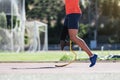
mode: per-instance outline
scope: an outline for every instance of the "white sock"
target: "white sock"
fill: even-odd
[[[90,58],[94,56],[94,53],[91,57],[90,55]]]

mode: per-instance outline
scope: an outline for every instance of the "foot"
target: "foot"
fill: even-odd
[[[95,53],[91,58],[90,56],[90,61],[91,63],[89,67],[92,67],[96,64],[97,58],[98,57]]]
[[[69,41],[65,41],[61,40],[60,42],[61,50],[63,50],[65,46],[69,46]]]

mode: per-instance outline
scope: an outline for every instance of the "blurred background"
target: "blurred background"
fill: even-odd
[[[64,5],[62,1],[63,0],[0,0],[0,47],[1,51],[7,50],[8,51],[12,50],[13,51],[25,51],[23,50],[35,51],[46,50],[44,51],[51,50],[60,50],[59,42],[60,38],[61,31],[63,27],[63,25],[65,14]],[[100,49],[109,50],[120,50],[120,23],[120,0],[80,0],[80,5],[83,13],[82,16],[79,27],[79,31],[78,35],[85,40],[89,47],[93,50],[102,50]],[[79,50],[79,48],[75,46],[75,49]]]
[[[84,39],[91,49],[99,49],[103,48],[109,50],[109,49],[118,50],[120,49],[120,35],[119,37],[120,31],[120,27],[119,29],[120,21],[120,0],[80,0],[80,2],[81,8],[83,13],[82,18],[80,22],[80,27],[78,35],[82,38]],[[55,48],[59,44],[59,40],[61,31],[63,27],[63,22],[65,14],[64,5],[61,0],[26,0],[26,16],[28,20],[36,20],[36,19],[47,24],[48,26],[48,44],[51,45],[56,45]]]

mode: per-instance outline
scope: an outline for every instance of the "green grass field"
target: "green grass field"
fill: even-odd
[[[60,59],[64,56],[73,57],[74,56],[72,52],[68,51],[43,51],[39,52],[22,52],[18,53],[12,52],[0,52],[0,61],[5,61],[3,62],[8,61],[60,61]],[[94,53],[98,54],[99,57],[104,57],[111,54],[120,54],[120,51],[91,51]],[[78,57],[77,57],[79,61],[80,58],[80,60],[84,59],[88,59],[88,57],[86,53],[82,51],[74,51],[77,53]]]

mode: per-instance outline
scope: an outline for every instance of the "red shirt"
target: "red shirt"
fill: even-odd
[[[82,12],[79,5],[79,0],[65,0],[65,4],[66,14],[78,13],[82,13]]]

